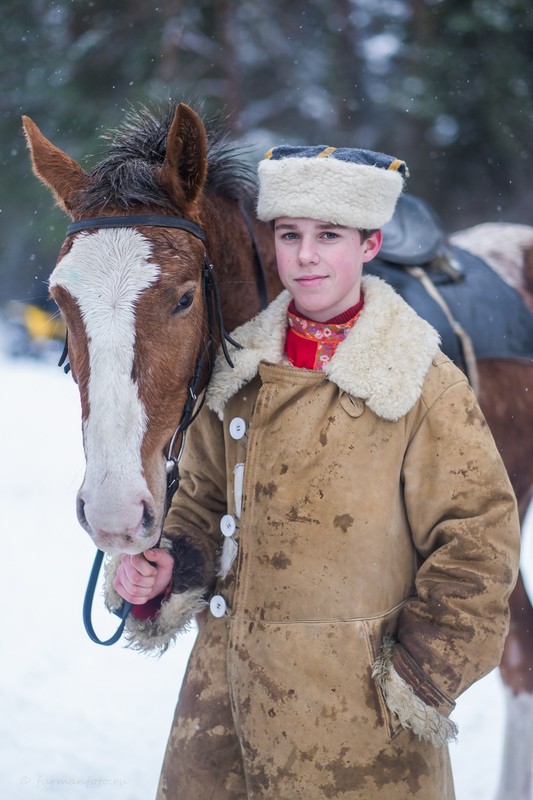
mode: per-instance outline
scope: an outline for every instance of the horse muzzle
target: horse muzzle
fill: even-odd
[[[97,548],[107,553],[123,553],[134,554],[142,552],[154,546],[159,539],[161,522],[157,517],[153,498],[147,490],[130,493],[124,497],[91,497],[82,485],[77,498],[77,514],[79,523],[92,539]]]

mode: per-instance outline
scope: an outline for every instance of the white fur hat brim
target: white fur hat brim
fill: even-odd
[[[258,166],[259,186],[257,217],[266,222],[283,216],[312,218],[359,229],[373,229],[380,228],[392,219],[397,200],[403,189],[403,177],[399,171],[365,164],[352,163],[335,158],[324,158],[293,157],[263,160]]]

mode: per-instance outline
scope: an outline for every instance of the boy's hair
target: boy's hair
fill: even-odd
[[[371,229],[359,229],[360,234],[361,238],[361,242],[363,242],[367,239],[374,233],[380,229],[378,228],[375,228]]]

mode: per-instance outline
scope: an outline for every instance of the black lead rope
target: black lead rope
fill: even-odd
[[[118,641],[122,635],[126,622],[127,618],[134,604],[128,602],[124,602],[121,608],[113,613],[121,618],[120,624],[113,635],[109,639],[105,640],[100,639],[95,632],[92,622],[92,605],[100,571],[104,556],[104,552],[98,549],[92,567],[83,603],[83,621],[85,629],[89,637],[94,643],[106,646],[112,645]]]
[[[215,352],[215,334],[217,330],[224,355],[229,365],[233,366],[227,347],[227,342],[240,350],[242,346],[227,333],[224,327],[218,288],[214,275],[214,266],[205,255],[202,276],[202,285],[208,323],[208,339],[197,360],[194,374],[189,382],[187,398],[178,427],[170,443],[167,459],[167,484],[164,519],[172,501],[173,496],[179,487],[180,479],[178,465],[183,449],[186,431],[201,410],[205,397],[205,392],[199,406],[195,411],[200,385],[206,369],[206,359],[209,359],[208,370],[212,368]],[[194,223],[186,219],[169,217],[162,215],[90,218],[72,223],[67,227],[67,236],[88,229],[121,227],[150,226],[179,228],[188,232],[205,242],[204,232]],[[83,603],[83,621],[88,636],[94,643],[109,646],[117,642],[123,633],[128,615],[133,607],[132,603],[124,602],[121,608],[113,613],[121,618],[120,625],[112,636],[106,640],[100,639],[95,632],[92,622],[92,605],[102,563],[105,553],[98,549],[92,567]],[[266,306],[266,285],[262,262],[259,260],[258,271],[258,288],[262,307]],[[243,210],[244,217],[251,232],[256,259],[261,259],[259,253],[251,225]],[[68,358],[68,340],[66,336],[63,352],[58,365],[62,366]],[[180,448],[177,456],[173,456],[173,447],[179,433],[181,436]],[[64,367],[65,373],[70,370],[68,362]]]

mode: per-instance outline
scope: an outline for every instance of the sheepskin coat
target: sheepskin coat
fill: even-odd
[[[508,598],[517,576],[519,527],[513,491],[488,428],[464,375],[439,351],[437,334],[383,282],[370,276],[362,281],[366,304],[356,324],[322,373],[292,367],[284,359],[289,294],[283,292],[265,311],[233,333],[244,349],[233,353],[234,370],[219,358],[207,394],[206,405],[189,436],[181,486],[166,524],[166,544],[176,557],[173,592],[154,621],[129,621],[129,636],[140,648],[165,647],[199,609],[209,603],[183,682],[157,795],[162,800],[283,800],[337,798],[344,800],[450,800],[454,795],[447,744],[457,731],[449,716],[458,695],[499,663],[508,625]]]

